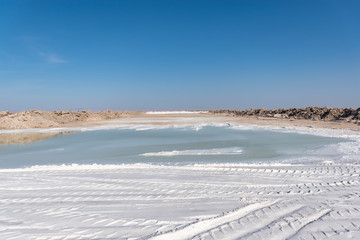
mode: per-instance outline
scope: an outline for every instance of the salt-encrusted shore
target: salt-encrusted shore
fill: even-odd
[[[169,166],[145,164],[39,166],[20,169],[0,169],[0,239],[204,239],[360,239],[360,134],[356,127],[350,129],[341,124],[325,127],[318,121],[295,121],[246,118],[210,115],[206,113],[165,113],[163,114],[145,114],[141,116],[90,123],[82,123],[68,128],[42,129],[28,129],[27,132],[47,132],[68,130],[85,131],[97,129],[130,128],[142,130],[152,128],[181,127],[190,127],[199,128],[206,125],[223,126],[245,129],[266,129],[280,131],[292,131],[337,137],[343,137],[354,141],[343,150],[343,156],[335,161],[329,161],[325,158],[318,162],[255,164],[196,164],[177,166]],[[2,130],[7,133],[22,132],[26,130]]]
[[[307,108],[277,109],[271,110],[262,109],[240,110],[221,110],[199,111],[152,111],[148,112],[138,111],[114,111],[110,110],[95,112],[89,110],[79,111],[46,111],[32,110],[15,113],[7,111],[0,111],[0,129],[20,129],[43,128],[65,127],[107,120],[123,118],[141,118],[150,119],[152,114],[154,118],[163,115],[174,115],[185,114],[189,116],[189,114],[200,114],[203,116],[213,117],[214,115],[219,116],[232,117],[244,123],[254,123],[258,124],[272,122],[278,125],[281,125],[287,122],[304,125],[304,124],[329,127],[343,128],[360,129],[360,108],[329,108],[309,107]]]

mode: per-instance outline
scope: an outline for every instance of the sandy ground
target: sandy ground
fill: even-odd
[[[265,126],[272,126],[287,127],[296,126],[303,127],[324,128],[343,129],[360,130],[360,125],[352,123],[340,122],[334,122],[306,120],[295,120],[271,118],[251,117],[243,117],[224,115],[215,115],[210,113],[203,112],[194,114],[190,113],[184,114],[154,114],[138,113],[125,118],[112,120],[92,122],[72,123],[64,126],[78,127],[81,126],[90,126],[109,125],[115,122],[127,125],[142,124],[147,125],[190,124],[226,123],[235,124],[249,124]]]
[[[144,164],[46,166],[21,169],[0,169],[0,239],[187,239],[360,239],[360,156],[358,160],[352,163],[286,164],[222,164],[171,166],[164,166]],[[154,126],[183,126],[217,124],[251,126],[273,126],[277,128],[291,128],[322,131],[326,131],[330,128],[337,134],[342,134],[350,129],[353,135],[360,140],[360,134],[356,125],[349,127],[345,124],[316,122],[239,118],[209,115],[205,113],[185,114],[147,115],[101,122],[83,123],[66,126],[78,130],[117,127],[144,129]],[[355,154],[360,148],[356,144]]]
[[[14,113],[7,111],[0,111],[0,129],[20,129],[43,128],[48,128],[61,127],[66,125],[75,123],[80,122],[88,122],[105,120],[110,119],[125,118],[129,116],[134,116],[142,112],[114,111],[111,110],[94,112],[89,110],[79,111],[75,112],[71,111],[50,111],[28,110],[30,111],[25,111]]]

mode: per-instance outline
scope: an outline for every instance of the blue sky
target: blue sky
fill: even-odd
[[[1,0],[0,8],[0,110],[19,111],[29,109],[56,110],[75,110],[82,109],[103,110],[107,109],[122,110],[235,109],[264,108],[280,108],[315,106],[344,107],[360,107],[360,1],[341,0],[337,1],[326,0],[262,1],[253,0],[245,1],[199,1],[195,0],[187,1],[142,1],[138,0],[120,1],[56,1],[33,1]]]

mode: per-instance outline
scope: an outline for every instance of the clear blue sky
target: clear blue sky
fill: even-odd
[[[341,0],[335,1],[330,0],[242,1],[181,0],[165,1],[149,0],[109,1],[61,1],[53,0],[36,1],[0,0],[0,110],[20,111],[28,109],[59,110],[75,110],[82,109],[103,110],[108,109],[125,110],[233,109],[321,106],[338,107],[360,107],[360,1]]]

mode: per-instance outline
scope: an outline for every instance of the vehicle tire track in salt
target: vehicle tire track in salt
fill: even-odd
[[[239,209],[232,211],[221,216],[192,223],[174,231],[172,231],[159,235],[147,238],[154,240],[166,240],[170,239],[174,240],[189,239],[201,233],[222,225],[227,224],[240,218],[258,209],[270,206],[278,201],[272,201],[274,202],[269,202],[255,203]]]
[[[304,166],[300,165],[287,165],[218,164],[214,165],[176,166],[124,165],[115,169],[80,169],[41,171],[28,170],[0,171],[0,239],[117,239],[159,237],[163,234],[170,234],[172,230],[176,232],[193,224],[208,223],[202,232],[192,234],[195,239],[270,239],[274,236],[296,239],[325,239],[330,237],[349,236],[358,232],[360,228],[360,201],[359,166],[325,165]],[[235,212],[254,204],[274,203],[267,207],[260,207],[243,215],[234,216]],[[227,219],[232,212],[235,220]],[[228,212],[230,208],[238,210]]]

